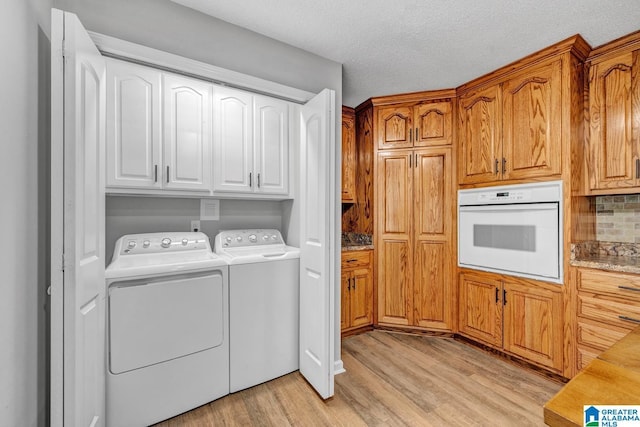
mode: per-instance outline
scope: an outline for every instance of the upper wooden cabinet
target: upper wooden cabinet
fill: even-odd
[[[395,104],[376,108],[376,135],[378,149],[385,149],[423,147],[443,145],[451,145],[453,136],[453,126],[452,103],[451,99],[440,101],[422,101],[418,103]]]
[[[561,140],[562,122],[561,117],[562,85],[561,61],[557,60],[534,68],[500,83],[464,95],[459,102],[461,160],[460,165],[460,182],[466,184],[513,179],[522,179],[560,174],[562,160]]]
[[[458,175],[460,184],[467,185],[505,181],[520,181],[558,176],[563,173],[563,164],[570,164],[572,144],[579,150],[583,107],[581,102],[583,89],[581,64],[590,48],[581,37],[575,36],[485,76],[481,77],[458,88],[458,142],[459,152]]]
[[[356,181],[357,159],[356,134],[355,127],[355,111],[351,108],[343,106],[342,109],[342,203],[352,203],[356,202]]]
[[[587,62],[589,85],[589,100],[588,104],[589,118],[589,166],[587,170],[589,174],[589,189],[594,190],[607,190],[607,193],[627,193],[640,189],[640,32],[618,40],[593,51]]]

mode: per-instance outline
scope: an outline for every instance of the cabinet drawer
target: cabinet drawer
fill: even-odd
[[[640,276],[626,274],[602,272],[598,271],[588,271],[582,270],[580,276],[579,289],[582,291],[587,291],[601,294],[604,293],[619,297],[623,297],[640,304]]]
[[[586,345],[603,351],[606,350],[628,333],[628,329],[611,327],[607,325],[599,324],[592,324],[578,319],[578,330],[577,328],[578,343]]]
[[[612,325],[628,329],[632,329],[640,324],[640,305],[634,304],[622,299],[615,299],[600,295],[583,294],[578,296],[578,315],[593,320],[606,322]]]
[[[342,269],[347,269],[363,267],[368,267],[370,264],[370,257],[371,251],[367,250],[362,251],[346,251],[341,254]]]

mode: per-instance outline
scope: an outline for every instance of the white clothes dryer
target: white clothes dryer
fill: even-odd
[[[299,249],[286,245],[279,231],[274,229],[223,230],[215,237],[214,248],[216,253],[226,258],[229,264],[230,303],[230,392],[235,392],[281,376],[299,369]]]
[[[229,393],[228,275],[227,262],[212,252],[208,237],[202,233],[167,233],[134,234],[122,236],[116,243],[112,263],[106,268],[107,322],[106,422],[108,426],[146,426],[169,418],[221,397]]]

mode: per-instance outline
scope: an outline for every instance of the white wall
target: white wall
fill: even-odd
[[[0,17],[0,51],[3,55],[0,71],[0,81],[4,82],[0,99],[0,181],[2,185],[2,205],[0,209],[0,233],[3,243],[0,247],[0,270],[2,274],[0,301],[0,426],[47,426],[48,386],[48,313],[46,292],[49,265],[48,216],[49,76],[49,62],[50,0],[4,0]]]

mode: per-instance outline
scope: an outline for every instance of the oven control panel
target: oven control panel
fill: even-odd
[[[518,190],[514,191],[510,191],[486,192],[478,193],[478,202],[482,203],[499,201],[520,202],[525,202],[531,200],[531,191],[523,190]]]

